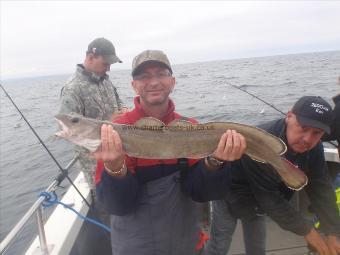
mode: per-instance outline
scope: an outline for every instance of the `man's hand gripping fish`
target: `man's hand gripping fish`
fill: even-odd
[[[213,122],[202,124],[193,124],[189,122],[181,120],[176,120],[166,125],[157,119],[151,118],[144,118],[140,120],[133,125],[115,124],[110,122],[100,121],[83,117],[78,115],[71,114],[69,115],[59,115],[55,116],[62,130],[55,134],[93,152],[97,150],[101,143],[100,134],[102,124],[107,124],[112,126],[114,130],[118,132],[122,140],[124,151],[131,157],[155,159],[188,158],[202,158],[211,155],[217,147],[220,138],[225,131],[229,129],[233,129],[240,133],[245,137],[247,144],[246,154],[256,161],[269,164],[274,168],[288,187],[295,190],[301,190],[307,183],[307,176],[299,169],[280,156],[286,152],[287,148],[284,142],[280,139],[259,128],[242,124],[227,122]]]

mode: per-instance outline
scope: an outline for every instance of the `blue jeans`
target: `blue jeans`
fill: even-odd
[[[232,215],[229,208],[228,203],[224,200],[212,201],[212,222],[211,226],[210,239],[207,244],[205,248],[205,255],[223,255],[227,254],[231,244],[232,240],[232,236],[235,230],[237,223],[238,218]],[[265,239],[266,235],[265,230],[265,216],[258,216],[254,215],[254,217],[250,219],[241,219],[242,224],[245,249],[247,255],[265,255]]]

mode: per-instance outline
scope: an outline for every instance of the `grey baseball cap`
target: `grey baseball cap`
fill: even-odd
[[[132,64],[132,76],[135,76],[141,69],[145,64],[152,62],[158,63],[169,69],[172,75],[172,69],[168,58],[165,53],[159,50],[145,50],[134,58]]]
[[[111,64],[119,62],[120,63],[122,63],[122,61],[117,57],[114,46],[113,45],[110,41],[104,38],[98,38],[94,40],[88,45],[88,48],[87,53],[92,53],[96,55],[101,55],[107,62]]]

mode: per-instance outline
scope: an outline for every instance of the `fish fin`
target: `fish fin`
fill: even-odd
[[[306,186],[308,182],[308,178],[303,171],[288,160],[282,157],[281,158],[283,164],[289,172],[290,177],[294,179],[295,183],[296,182],[298,183],[294,185],[288,183],[283,179],[288,188],[292,189],[293,190],[300,190],[305,186]]]
[[[194,125],[189,121],[184,120],[180,120],[176,119],[178,120],[174,120],[170,122],[167,126],[170,127],[186,127]]]
[[[155,127],[159,127],[161,128],[165,126],[165,124],[161,121],[155,118],[151,117],[145,117],[140,119],[136,122],[135,122],[134,126],[142,128],[143,127],[151,127],[149,126]]]

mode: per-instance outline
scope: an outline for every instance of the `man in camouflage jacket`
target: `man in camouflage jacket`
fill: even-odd
[[[122,102],[119,97],[116,89],[110,80],[106,72],[110,70],[110,65],[117,62],[122,62],[116,55],[114,46],[110,41],[104,38],[97,38],[89,44],[84,64],[78,64],[74,75],[72,75],[63,88],[61,94],[61,104],[59,113],[64,114],[74,112],[90,118],[101,120],[109,120],[114,113],[122,110]],[[89,155],[89,151],[83,148],[77,146],[76,151],[80,153],[79,162],[81,168],[91,189],[95,192],[94,177],[96,165],[96,161]]]

